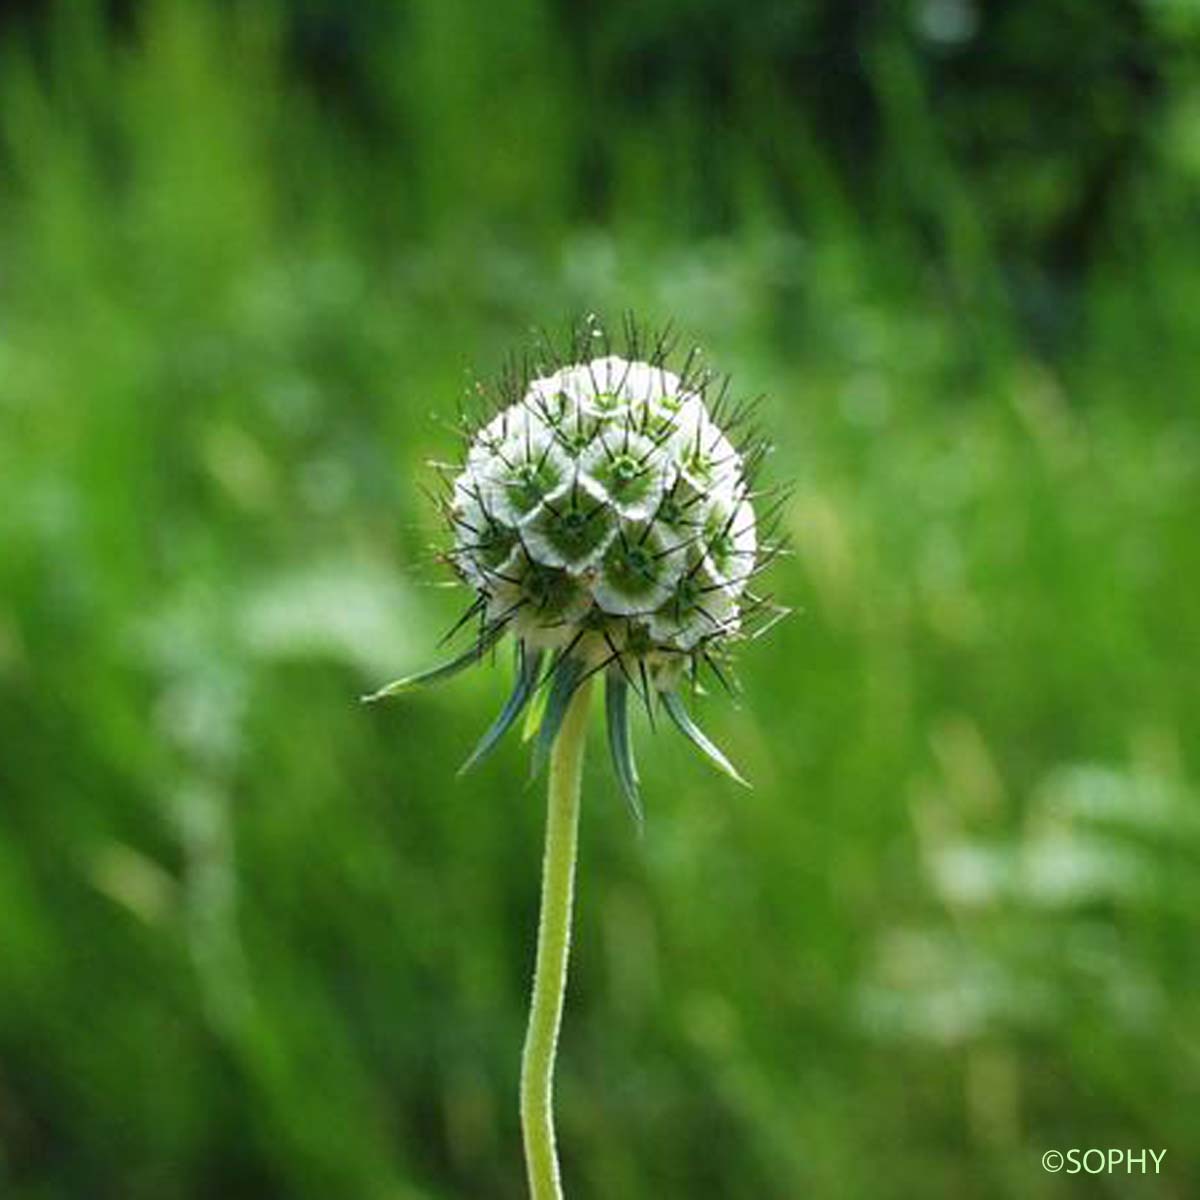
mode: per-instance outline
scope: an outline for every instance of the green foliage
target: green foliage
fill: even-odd
[[[636,838],[596,734],[587,775],[576,949],[560,1070],[562,1163],[574,1196],[1042,1196],[1093,1193],[1039,1168],[1045,1148],[1165,1146],[1163,1188],[1196,1191],[1198,809],[1200,416],[1195,25],[1184,3],[1149,5],[1089,38],[1107,5],[1015,5],[1006,27],[992,77],[959,67],[906,26],[873,25],[853,47],[853,87],[813,55],[798,91],[784,49],[830,38],[837,19],[783,5],[614,6],[576,21],[531,0],[472,6],[422,0],[357,34],[369,120],[339,104],[296,65],[295,28],[265,7],[154,1],[126,28],[106,26],[87,4],[60,4],[35,36],[6,35],[0,53],[0,1193],[19,1199],[521,1196],[515,1083],[535,925],[542,803],[515,737],[465,780],[453,773],[500,703],[506,673],[481,667],[445,687],[364,709],[356,696],[427,662],[460,606],[429,550],[439,524],[419,485],[456,447],[442,419],[521,331],[590,309],[673,320],[755,393],[779,448],[768,473],[797,483],[785,520],[796,551],[770,582],[799,613],[742,656],[743,705],[688,703],[756,788],[735,789],[665,731],[636,728],[646,835]],[[1048,74],[1039,36],[1062,45],[1068,29],[1105,89],[1044,113],[1006,62]],[[1076,253],[1054,256],[1088,173],[1127,145]],[[872,138],[835,137],[825,79],[848,123],[863,88]],[[1143,96],[1103,63],[1133,58],[1153,83]]]

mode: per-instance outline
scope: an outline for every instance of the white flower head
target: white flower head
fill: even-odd
[[[570,582],[571,606],[554,614],[553,635],[514,599],[509,620],[532,648],[561,643],[563,630],[574,620],[593,656],[603,653],[629,620],[643,621],[652,638],[651,665],[658,667],[672,656],[726,640],[738,631],[739,601],[757,565],[757,530],[743,455],[707,407],[695,380],[686,381],[659,361],[642,361],[608,353],[538,375],[474,433],[463,469],[452,483],[454,494],[470,498],[454,527],[453,559],[465,580],[486,595],[490,615],[509,610],[491,601],[491,591],[509,599],[514,585],[501,568],[516,543],[529,569],[561,572]]]
[[[464,620],[479,619],[477,645],[434,677],[479,659],[506,633],[514,634],[519,653],[518,689],[502,717],[509,722],[539,683],[542,657],[552,651],[553,699],[561,677],[607,671],[611,721],[624,721],[626,687],[631,685],[648,704],[652,688],[683,731],[720,765],[729,766],[691,723],[674,689],[707,663],[720,678],[727,647],[775,609],[753,591],[752,580],[777,551],[756,516],[753,476],[766,446],[746,425],[747,410],[728,401],[727,379],[714,399],[713,375],[697,367],[694,353],[677,369],[668,368],[669,338],[647,338],[631,325],[620,355],[593,323],[583,325],[566,355],[553,355],[547,366],[510,374],[491,413],[469,425],[466,458],[450,479],[446,509],[453,541],[446,557],[476,596]],[[613,751],[624,790],[632,790],[626,738],[614,735]]]

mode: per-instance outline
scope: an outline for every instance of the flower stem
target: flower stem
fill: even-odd
[[[553,747],[549,769],[549,789],[540,914],[533,992],[521,1067],[520,1104],[527,1173],[532,1200],[560,1200],[563,1196],[555,1146],[552,1100],[554,1064],[564,998],[569,950],[582,769],[592,680],[588,678],[579,686],[570,704]]]

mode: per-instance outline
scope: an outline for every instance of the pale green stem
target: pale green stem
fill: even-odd
[[[521,1070],[520,1105],[527,1172],[532,1200],[559,1200],[563,1197],[555,1145],[552,1100],[554,1063],[563,1007],[569,950],[582,769],[591,689],[591,678],[580,685],[569,706],[551,754],[540,916],[532,999]]]

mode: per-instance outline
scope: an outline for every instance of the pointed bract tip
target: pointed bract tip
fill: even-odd
[[[749,790],[752,786],[737,770],[725,755],[694,722],[688,713],[678,693],[669,691],[659,692],[661,702],[677,728],[708,760],[713,766],[731,779]]]
[[[365,705],[374,704],[401,694],[411,689],[412,685],[411,681],[406,678],[387,684],[373,692],[360,695],[359,702]]]

